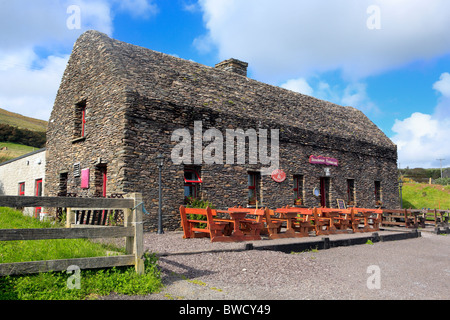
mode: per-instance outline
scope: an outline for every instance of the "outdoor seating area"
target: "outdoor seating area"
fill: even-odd
[[[431,226],[435,228],[444,227],[448,227],[448,225],[450,214],[450,210],[430,209],[405,209],[389,210],[383,209],[383,213],[382,226],[393,226],[409,228],[426,228],[427,226]]]
[[[209,237],[212,242],[231,242],[259,240],[264,236],[270,239],[305,237],[345,233],[369,232],[378,231],[382,223],[383,210],[379,209],[351,208],[347,209],[312,208],[285,207],[275,209],[263,208],[259,209],[236,207],[225,210],[216,210],[209,208],[202,209],[196,208],[188,208],[180,206],[181,223],[185,239],[194,238]]]

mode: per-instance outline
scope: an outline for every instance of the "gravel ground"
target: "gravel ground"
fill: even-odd
[[[365,300],[371,299],[380,300],[441,300],[450,298],[450,236],[422,232],[420,238],[343,247],[288,254],[269,250],[238,250],[244,248],[246,243],[212,243],[207,239],[182,239],[182,233],[170,232],[163,235],[151,233],[145,234],[144,243],[146,250],[160,254],[159,265],[161,269],[165,288],[159,293],[146,296],[132,297],[113,295],[103,298],[126,300],[314,300],[326,299]],[[380,274],[380,288],[369,289],[367,283],[372,274],[367,272],[370,266],[377,266]],[[256,247],[260,244],[288,241],[311,241],[315,238],[301,238],[303,239],[265,240],[252,242]],[[357,235],[331,235],[329,240]]]

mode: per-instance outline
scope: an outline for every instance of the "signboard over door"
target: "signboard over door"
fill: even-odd
[[[339,164],[337,159],[328,157],[318,156],[311,155],[309,159],[309,163],[314,164],[320,164],[332,166],[338,166]]]

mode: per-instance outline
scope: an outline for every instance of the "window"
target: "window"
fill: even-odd
[[[86,100],[75,105],[75,112],[74,133],[74,137],[75,139],[80,138],[84,138],[85,136],[86,112]]]
[[[203,182],[200,176],[201,173],[200,168],[192,167],[186,167],[184,171],[184,182],[185,180],[184,188],[184,192],[185,200],[189,199],[187,198],[192,198],[196,199],[199,197],[200,191],[200,186]]]
[[[42,196],[42,191],[43,181],[42,179],[38,179],[36,180],[35,189],[35,196],[40,197]]]
[[[42,192],[43,180],[41,179],[37,179],[35,182],[35,196],[40,197],[42,196]],[[37,218],[39,217],[39,215],[42,211],[42,207],[35,207],[35,213],[34,217]]]
[[[81,176],[81,164],[79,163],[75,163],[73,167],[74,173],[74,177],[77,178]]]
[[[68,179],[68,173],[66,172],[62,173],[60,173],[59,180],[59,189],[58,196],[61,197],[66,197],[68,188],[67,189]]]
[[[23,183],[19,183],[19,196],[25,196],[25,182],[21,182]]]
[[[351,205],[349,206],[355,205],[355,180],[353,179],[347,179],[347,205]]]
[[[382,204],[381,193],[381,182],[379,181],[375,181],[375,201],[376,205],[380,205]]]
[[[294,175],[293,179],[294,185],[293,192],[294,190],[294,204],[298,205],[302,205],[303,203],[303,176],[301,175]]]
[[[249,172],[248,175],[248,204],[251,205],[256,205],[257,200],[260,204],[261,200],[260,187],[261,178],[261,174],[258,172]]]

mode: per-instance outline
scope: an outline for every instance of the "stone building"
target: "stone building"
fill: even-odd
[[[4,162],[0,164],[0,195],[25,196],[42,196],[44,193],[45,173],[46,159],[46,150],[44,149],[37,150],[11,160]],[[41,211],[42,208],[24,208],[24,214],[37,217]]]
[[[142,192],[148,215],[145,224],[146,230],[154,230],[157,224],[158,200],[158,169],[155,159],[160,152],[165,158],[162,174],[163,202],[163,224],[166,229],[179,228],[179,208],[188,196],[207,199],[219,209],[237,205],[278,207],[295,204],[294,200],[301,199],[297,204],[308,207],[319,206],[336,207],[338,198],[348,205],[363,207],[380,206],[394,208],[399,206],[397,175],[397,149],[390,139],[360,111],[351,107],[344,107],[247,78],[247,63],[232,59],[220,63],[214,68],[115,40],[97,31],[88,31],[81,36],[75,44],[58,92],[48,126],[47,141],[46,193],[51,196],[75,193],[79,196],[106,196],[117,193]],[[280,176],[271,174],[274,169],[279,169]]]

